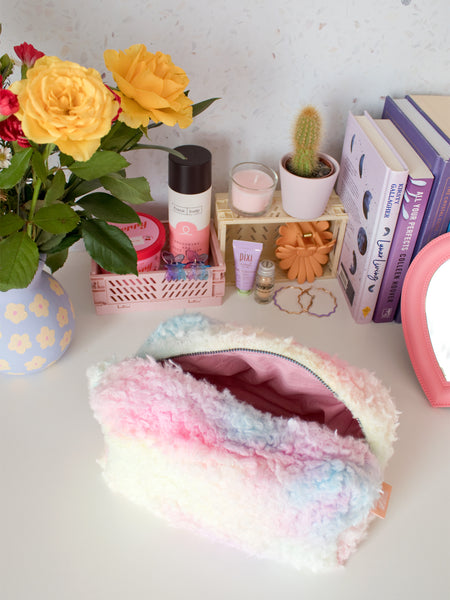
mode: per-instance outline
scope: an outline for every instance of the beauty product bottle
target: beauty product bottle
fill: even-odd
[[[255,281],[254,297],[257,303],[268,303],[272,301],[274,294],[275,272],[275,266],[272,261],[265,259],[260,262],[258,268]]]
[[[186,157],[181,158],[169,153],[168,184],[169,182],[168,202],[170,251],[175,257],[180,254],[184,256],[183,262],[189,262],[187,256],[188,250],[198,255],[209,254],[211,203],[211,152],[204,147],[193,145],[184,145],[175,148]]]

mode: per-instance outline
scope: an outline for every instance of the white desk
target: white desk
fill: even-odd
[[[42,373],[19,378],[0,376],[0,446],[1,464],[0,599],[5,600],[110,600],[128,599],[169,600],[307,599],[448,599],[450,587],[450,409],[432,409],[424,397],[411,366],[399,324],[355,325],[335,280],[320,281],[339,299],[336,314],[326,318],[285,314],[272,304],[264,307],[228,288],[223,305],[201,310],[216,318],[260,325],[279,336],[293,336],[301,343],[335,354],[355,365],[372,369],[391,389],[401,416],[398,440],[385,479],[394,486],[386,520],[376,519],[367,537],[343,570],[325,575],[303,574],[283,565],[248,557],[237,551],[167,525],[125,499],[113,494],[104,484],[97,461],[102,453],[104,439],[88,405],[85,371],[89,365],[112,356],[120,358],[133,354],[160,321],[182,311],[178,309],[102,316],[97,316],[92,302],[89,279],[89,257],[83,252],[73,252],[57,277],[71,297],[77,314],[77,328],[72,344],[60,361]]]

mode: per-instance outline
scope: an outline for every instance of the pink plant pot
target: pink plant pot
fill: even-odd
[[[328,176],[320,178],[307,178],[298,176],[292,173],[287,169],[286,164],[292,155],[290,153],[285,155],[281,158],[279,168],[281,189],[282,205],[285,212],[289,215],[300,220],[312,220],[321,216],[325,210],[339,173],[339,164],[335,159],[328,155],[323,153],[319,155],[322,160],[329,163],[332,167],[332,171]]]

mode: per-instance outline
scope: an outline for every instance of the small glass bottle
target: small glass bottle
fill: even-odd
[[[275,273],[275,265],[271,260],[265,259],[259,262],[259,264],[256,276],[254,293],[255,301],[259,303],[270,303],[272,300],[274,295]]]

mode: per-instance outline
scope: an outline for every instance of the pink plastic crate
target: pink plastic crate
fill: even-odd
[[[184,280],[166,281],[167,269],[143,273],[138,276],[131,275],[102,274],[99,266],[92,260],[90,278],[93,298],[97,314],[109,314],[125,311],[145,311],[163,308],[198,306],[214,306],[222,303],[225,292],[225,264],[219,246],[216,231],[211,223],[210,244],[210,266],[207,270],[209,277],[205,280]]]

